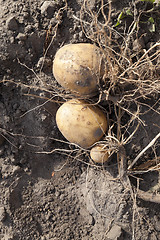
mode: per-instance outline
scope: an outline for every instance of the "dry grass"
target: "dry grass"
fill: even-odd
[[[111,1],[108,1],[105,5],[103,0],[100,1],[101,5],[97,12],[91,10],[89,2],[85,0],[81,8],[81,12],[79,20],[81,24],[84,33],[87,38],[100,47],[103,54],[103,59],[105,63],[105,73],[103,77],[103,82],[106,88],[99,87],[100,91],[99,102],[102,96],[106,101],[111,100],[114,104],[116,120],[117,130],[116,136],[111,126],[105,139],[106,145],[112,152],[117,152],[117,160],[119,168],[119,176],[122,183],[126,189],[129,189],[133,202],[133,233],[132,238],[135,239],[135,228],[134,224],[135,220],[135,215],[139,215],[138,208],[136,202],[137,197],[141,198],[146,201],[160,203],[160,194],[153,195],[153,193],[145,192],[139,189],[139,184],[136,189],[133,187],[128,176],[133,174],[131,169],[134,165],[145,152],[146,150],[154,145],[160,136],[159,134],[140,152],[127,169],[127,157],[125,151],[125,146],[133,137],[140,126],[145,126],[145,124],[141,118],[144,113],[141,110],[143,106],[148,106],[148,112],[152,110],[159,114],[160,114],[154,107],[158,104],[159,100],[151,106],[146,104],[145,100],[155,96],[158,96],[160,92],[160,77],[158,72],[160,60],[160,42],[158,42],[148,49],[140,49],[140,52],[134,58],[134,53],[131,48],[134,39],[138,34],[139,23],[138,21],[140,17],[136,15],[137,11],[134,11],[133,21],[129,27],[121,35],[111,24],[111,18],[112,8]],[[154,166],[144,166],[148,168],[143,171],[160,171],[158,158],[155,154]],[[130,118],[127,123],[127,126],[122,125],[121,117],[123,112],[124,115],[125,113],[129,114]],[[128,134],[129,127],[133,124],[136,126],[132,133]],[[143,173],[142,169],[137,169],[136,173]],[[132,110],[133,105],[136,106],[137,111]],[[119,41],[115,40],[116,35]],[[134,10],[136,10],[136,5],[134,5]]]
[[[136,54],[136,58],[133,57],[134,54],[131,47],[133,43],[133,39],[138,36],[140,13],[138,17],[136,6],[132,1],[134,12],[133,21],[128,28],[125,29],[123,33],[119,33],[111,24],[111,18],[112,8],[111,1],[99,1],[100,5],[97,11],[91,10],[89,2],[90,1],[84,0],[83,4],[81,8],[79,20],[81,24],[84,33],[87,38],[100,47],[103,55],[103,60],[105,63],[105,72],[103,79],[104,88],[99,86],[100,93],[98,102],[105,99],[106,101],[111,100],[115,106],[114,110],[117,121],[117,135],[116,137],[121,145],[124,145],[132,139],[139,126],[145,126],[145,122],[140,117],[145,113],[141,111],[143,106],[148,107],[148,112],[151,110],[160,115],[159,111],[154,107],[158,105],[159,100],[151,106],[144,101],[151,98],[151,97],[158,96],[160,92],[160,81],[158,72],[160,59],[160,42],[155,43],[154,45],[147,50],[142,48],[138,54]],[[127,121],[126,126],[122,126],[121,118],[126,112],[131,118]],[[129,127],[135,122],[136,122],[135,130],[126,138]],[[118,36],[118,42],[116,39]]]

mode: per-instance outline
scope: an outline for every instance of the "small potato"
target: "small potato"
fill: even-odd
[[[101,64],[102,56],[99,48],[92,44],[86,43],[80,43],[78,44],[72,44],[66,45],[59,49],[56,54],[53,64],[53,73],[55,78],[61,86],[79,96],[84,96],[88,97],[92,96],[96,94],[98,89],[97,87],[99,80],[101,74],[102,76],[102,69]]]
[[[90,152],[90,156],[93,160],[94,162],[99,163],[103,163],[107,161],[109,156],[108,151],[105,147],[104,145],[97,145],[93,147]]]
[[[100,140],[106,131],[107,129],[107,120],[105,115],[102,111],[101,109],[96,106],[92,106],[88,103],[83,100],[81,100],[73,99],[63,104],[58,110],[56,114],[56,119],[57,125],[59,129],[63,135],[67,140],[80,146],[84,148],[88,148],[89,147],[96,142]]]

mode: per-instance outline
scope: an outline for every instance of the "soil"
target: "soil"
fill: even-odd
[[[85,31],[80,23],[91,22],[91,15],[86,17],[84,9],[85,3],[91,13],[97,13],[101,8],[102,2],[106,8],[106,17],[108,13],[108,1],[88,0],[69,0],[65,1],[59,0],[52,1],[36,0],[23,1],[17,0],[0,0],[1,9],[0,16],[0,141],[0,240],[69,240],[73,239],[92,240],[127,240],[131,239],[142,240],[160,240],[160,204],[156,202],[143,200],[137,197],[136,192],[132,195],[129,189],[125,188],[123,182],[118,179],[116,153],[112,156],[110,161],[104,166],[97,165],[90,161],[88,152],[69,144],[58,130],[55,119],[56,112],[59,107],[66,99],[70,99],[71,95],[60,88],[52,73],[52,61],[57,50],[62,46],[69,43],[76,43],[83,42],[99,44],[87,35],[92,31],[92,24],[87,24]],[[111,20],[108,24],[112,27],[117,24],[120,13],[124,12],[123,18],[119,19],[119,25],[115,28],[115,37],[118,41],[120,35],[127,36],[127,31],[133,20],[133,15],[128,13],[136,12],[135,17],[141,15],[139,32],[131,37],[129,45],[130,52],[133,56],[134,61],[143,49],[147,50],[160,40],[160,24],[159,5],[156,3],[152,12],[153,5],[147,2],[126,0],[122,1],[112,0]],[[158,90],[140,101],[140,126],[134,135],[125,146],[128,166],[135,158],[151,141],[159,132],[160,108]],[[129,176],[132,186],[137,186],[138,179],[140,182],[140,190],[153,192],[155,196],[160,190],[160,177],[158,171],[146,171],[146,173]],[[139,164],[159,157],[160,152],[158,138],[155,144],[142,155]],[[129,125],[129,120],[135,116],[125,112],[122,118],[122,122],[130,126],[125,130],[128,137],[135,129],[136,121]],[[109,112],[109,105],[112,109],[109,114],[112,124],[115,120],[114,104],[103,99],[99,104]],[[129,105],[133,113],[137,111],[135,103]],[[160,71],[157,67],[157,85],[160,85],[159,78]],[[97,102],[97,96],[91,100]],[[85,17],[83,21],[79,21],[81,17]],[[77,151],[75,155],[73,149]]]

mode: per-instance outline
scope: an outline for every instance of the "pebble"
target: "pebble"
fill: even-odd
[[[18,24],[16,18],[13,16],[12,16],[9,18],[8,19],[6,22],[7,29],[12,31],[16,31],[18,28]]]
[[[118,240],[121,236],[122,234],[122,230],[120,226],[116,225],[114,225],[108,233],[106,237],[108,238],[106,239],[114,240]]]
[[[47,1],[46,1],[42,4],[41,9],[41,14],[45,14],[47,18],[49,18],[53,17],[54,13],[55,4],[57,4],[55,2]]]
[[[21,41],[25,41],[27,37],[25,34],[21,33],[19,33],[16,38],[17,39]]]
[[[12,37],[14,36],[10,37],[10,43],[13,44],[14,42],[14,37]]]

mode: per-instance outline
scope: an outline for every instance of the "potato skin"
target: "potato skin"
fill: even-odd
[[[97,87],[100,75],[101,62],[102,56],[99,48],[92,44],[86,43],[81,43],[77,44],[69,44],[64,46],[58,50],[55,56],[53,64],[53,73],[55,78],[61,86],[79,96],[92,96],[96,94],[98,89]]]
[[[96,142],[100,140],[106,131],[107,129],[107,120],[105,115],[101,110],[101,109],[96,106],[92,106],[88,103],[83,100],[81,100],[73,99],[63,104],[58,110],[56,114],[56,119],[57,125],[59,129],[63,135],[67,140],[80,146],[84,148],[88,148],[89,147]]]
[[[109,156],[107,149],[105,149],[103,145],[97,145],[93,147],[90,152],[90,156],[94,162],[99,163],[103,163],[107,161]]]

